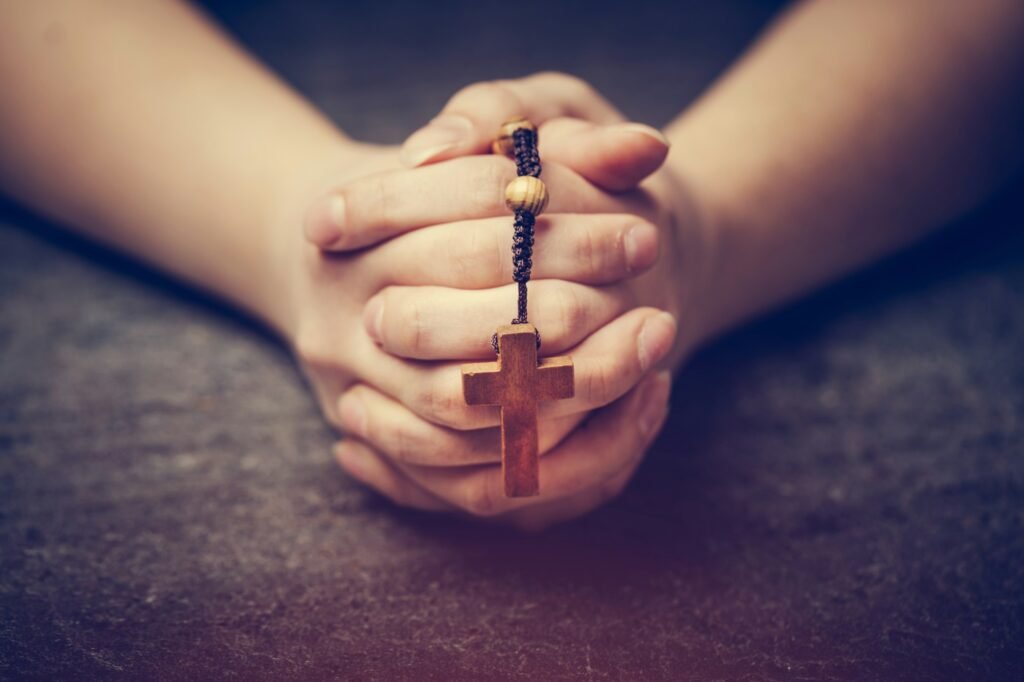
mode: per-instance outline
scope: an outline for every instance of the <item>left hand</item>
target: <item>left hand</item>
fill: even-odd
[[[337,405],[341,423],[349,437],[337,446],[338,459],[350,473],[401,504],[436,510],[458,510],[532,528],[575,517],[603,503],[625,486],[664,420],[671,375],[652,374],[655,365],[675,367],[685,351],[685,342],[675,339],[675,324],[693,280],[698,268],[680,269],[680,234],[688,241],[687,262],[700,263],[700,230],[681,184],[663,168],[637,189],[613,194],[595,186],[594,176],[613,186],[630,176],[627,153],[632,143],[650,167],[651,135],[624,124],[604,126],[562,118],[541,124],[542,159],[554,206],[538,221],[536,280],[530,290],[547,355],[571,349],[577,368],[577,398],[552,404],[540,422],[542,495],[534,498],[507,499],[503,496],[496,408],[468,408],[462,401],[457,362],[422,362],[490,357],[486,341],[497,324],[506,322],[514,301],[514,286],[479,290],[510,279],[510,257],[503,247],[460,262],[455,272],[439,267],[464,233],[470,245],[487,235],[486,242],[510,243],[510,218],[499,197],[512,169],[507,159],[476,157],[436,164],[435,190],[426,176],[391,175],[388,186],[375,179],[373,196],[396,198],[391,203],[359,203],[359,184],[343,189],[353,219],[347,234],[310,237],[322,247],[343,250],[390,237],[397,231],[452,218],[454,210],[464,217],[499,216],[488,220],[416,230],[366,253],[388,261],[397,249],[422,256],[407,263],[407,286],[388,286],[367,305],[366,330],[390,356],[403,357],[416,374],[395,385],[360,383],[346,391]],[[645,275],[612,283],[592,276],[608,258],[624,264],[624,239],[630,226],[649,231],[661,256]],[[567,156],[590,174],[590,185],[558,182],[569,175],[559,162]],[[456,177],[462,162],[507,169],[472,173],[470,183],[448,184],[441,178]],[[577,263],[556,276],[598,287],[548,280],[541,263],[548,259]],[[473,101],[494,87],[470,86],[452,101]],[[587,221],[600,220],[616,226],[599,239]],[[465,153],[478,151],[484,140],[466,144]],[[616,268],[616,280],[633,273]],[[493,119],[512,117],[494,110]]]

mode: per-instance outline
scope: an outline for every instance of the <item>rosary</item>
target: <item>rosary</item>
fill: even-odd
[[[494,152],[512,157],[517,165],[517,177],[505,189],[505,203],[515,214],[513,244],[513,277],[518,287],[518,316],[508,325],[500,326],[490,340],[498,361],[466,364],[462,366],[463,392],[467,405],[499,405],[501,418],[502,466],[505,496],[510,497],[532,496],[539,494],[539,480],[537,406],[539,401],[572,398],[574,391],[573,361],[567,356],[539,359],[540,335],[527,319],[527,284],[531,275],[535,220],[548,204],[547,186],[538,178],[541,172],[536,128],[524,118],[504,123],[492,147]]]

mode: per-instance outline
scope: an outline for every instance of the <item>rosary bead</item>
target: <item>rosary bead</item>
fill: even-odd
[[[508,184],[505,191],[505,202],[508,208],[513,211],[526,210],[534,216],[539,216],[545,208],[548,202],[548,195],[546,187],[542,181],[535,177],[527,175],[517,177]]]
[[[514,144],[513,135],[516,130],[523,129],[527,129],[536,133],[536,128],[530,121],[520,118],[502,124],[497,137],[492,144],[492,149],[493,153],[512,157],[514,156]]]

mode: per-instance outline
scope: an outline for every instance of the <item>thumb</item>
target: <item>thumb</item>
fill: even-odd
[[[582,80],[566,74],[545,72],[518,79],[476,83],[463,88],[452,97],[439,115],[426,126],[413,133],[402,146],[401,161],[410,168],[462,156],[488,152],[502,123],[524,117],[536,126],[554,118],[571,117],[602,123],[623,122],[623,116],[590,86]]]

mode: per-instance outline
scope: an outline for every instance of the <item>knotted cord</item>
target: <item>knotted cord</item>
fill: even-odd
[[[527,209],[517,209],[515,213],[513,242],[512,246],[513,260],[513,279],[517,283],[518,293],[517,317],[512,320],[512,324],[528,324],[528,294],[527,285],[531,276],[536,216]],[[514,158],[518,176],[540,177],[542,168],[537,147],[537,134],[533,129],[523,127],[515,130],[512,134]],[[496,354],[499,353],[497,334],[493,334],[490,342]],[[537,348],[541,343],[539,330],[537,336]]]

